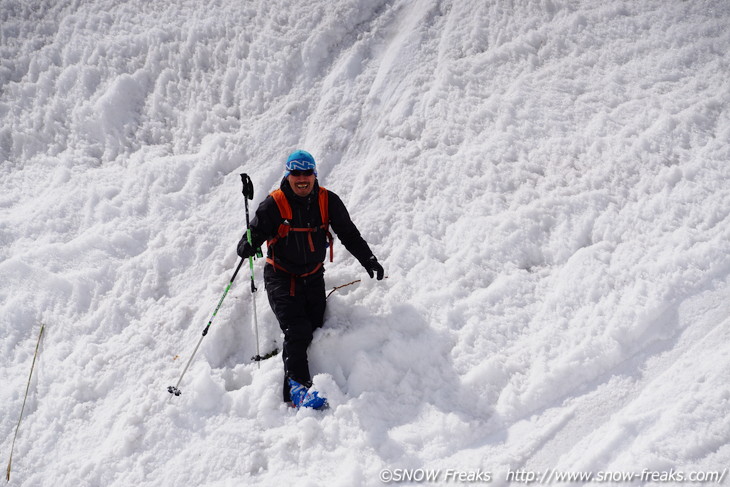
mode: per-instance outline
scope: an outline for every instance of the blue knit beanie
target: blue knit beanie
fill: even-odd
[[[314,158],[309,152],[302,150],[297,150],[289,155],[285,167],[286,171],[284,176],[289,176],[291,170],[306,170],[310,169],[314,170],[314,175],[317,176],[316,164]]]

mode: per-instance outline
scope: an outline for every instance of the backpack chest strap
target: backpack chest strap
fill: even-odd
[[[277,230],[277,234],[271,239],[267,241],[267,245],[271,247],[281,239],[286,238],[291,231],[300,232],[308,232],[308,244],[311,252],[315,251],[312,235],[313,232],[319,231],[320,228],[324,230],[330,251],[330,262],[333,262],[333,249],[334,241],[332,235],[329,230],[329,193],[325,188],[320,186],[318,197],[318,202],[322,225],[313,228],[309,227],[292,227],[290,223],[293,217],[293,212],[290,204],[283,190],[279,189],[275,190],[271,194],[276,204],[283,221]]]

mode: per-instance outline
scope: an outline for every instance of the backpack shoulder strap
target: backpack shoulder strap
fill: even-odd
[[[319,201],[320,212],[322,220],[322,227],[326,233],[326,235],[329,245],[330,262],[334,261],[333,260],[333,249],[334,241],[332,235],[329,231],[329,192],[325,188],[320,186],[320,189],[318,197]]]
[[[277,189],[270,194],[273,198],[279,210],[281,217],[286,220],[292,220],[292,209],[284,193],[281,189]]]
[[[329,220],[328,191],[324,187],[320,187],[318,198],[319,202],[320,212],[322,220],[322,225],[326,230],[329,226]]]

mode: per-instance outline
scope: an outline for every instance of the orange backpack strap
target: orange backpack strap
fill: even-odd
[[[281,189],[277,189],[270,194],[273,198],[279,210],[279,212],[284,221],[280,225],[277,232],[277,236],[267,242],[269,246],[273,245],[278,240],[287,236],[290,229],[290,222],[292,218],[292,209],[284,193]]]
[[[319,203],[320,211],[322,219],[323,227],[328,229],[329,224],[328,201],[328,191],[324,187],[320,187],[319,196]]]
[[[270,194],[274,199],[281,215],[285,220],[291,220],[292,216],[292,209],[284,193],[281,189],[277,189]]]
[[[328,242],[329,242],[330,256],[330,262],[333,262],[333,245],[334,243],[333,238],[329,230],[329,215],[328,192],[325,188],[320,186],[319,197],[319,202],[320,212],[322,220],[322,228],[325,230]]]
[[[312,271],[302,274],[294,274],[290,272],[286,269],[278,264],[271,258],[267,258],[266,262],[274,267],[277,271],[281,271],[286,273],[290,275],[290,296],[295,296],[296,283],[296,279],[309,276],[314,274],[319,271],[322,267],[322,263],[318,263]]]

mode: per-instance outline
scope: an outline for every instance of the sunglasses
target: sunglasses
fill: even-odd
[[[289,171],[290,175],[298,177],[299,176],[311,176],[315,173],[313,169],[308,169],[306,170],[293,170]]]

